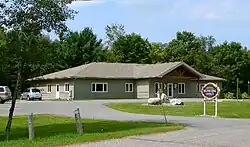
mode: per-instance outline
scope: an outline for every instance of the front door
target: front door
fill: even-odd
[[[174,91],[173,87],[173,83],[168,83],[167,86],[167,93],[168,97],[173,97],[173,89]]]
[[[59,84],[56,84],[56,98],[59,99],[60,95],[59,96],[60,91],[60,87]]]

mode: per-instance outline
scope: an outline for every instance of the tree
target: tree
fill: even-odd
[[[5,33],[3,28],[1,26],[0,28],[0,50],[3,51],[4,50],[6,46],[6,42],[4,37]],[[3,52],[0,52],[0,58],[1,56],[0,60],[3,59],[4,55],[3,57]]]
[[[52,32],[50,31],[55,31],[55,33],[60,35],[60,37],[63,37],[68,30],[66,25],[65,22],[69,19],[73,19],[74,16],[77,12],[69,8],[67,5],[68,4],[72,2],[72,0],[10,0],[6,3],[6,7],[4,7],[2,11],[2,15],[5,16],[4,19],[0,20],[0,24],[3,24],[7,29],[21,30],[26,33],[31,32],[35,34],[40,34],[42,30],[43,31]]]
[[[88,28],[86,28],[80,32],[71,32],[65,39],[63,45],[62,59],[67,62],[67,68],[78,66],[87,63],[98,61],[102,61],[103,59],[103,53],[104,53],[102,44],[102,40],[97,38],[96,34],[93,33],[92,29]]]
[[[9,114],[9,119],[6,128],[6,135],[7,139],[9,138],[10,128],[14,111],[16,99],[20,96],[21,90],[21,86],[24,80],[23,78],[25,74],[23,74],[28,72],[24,70],[26,66],[30,67],[30,64],[40,63],[38,62],[42,60],[43,52],[44,51],[39,48],[39,35],[35,35],[30,33],[28,37],[24,32],[16,30],[13,30],[6,33],[7,50],[5,52],[6,55],[12,55],[12,58],[7,59],[7,62],[11,63],[8,65],[15,65],[11,68],[15,70],[16,71],[12,71],[17,74],[16,78],[16,82],[14,94],[12,101],[12,103]],[[39,59],[36,58],[39,57]]]
[[[6,41],[4,37],[5,33],[3,28],[1,26],[0,28],[0,85],[5,85],[7,84],[7,80],[5,75],[4,72],[5,68],[4,70],[5,66],[5,56],[4,51],[6,48]]]
[[[225,42],[219,45],[218,45],[213,48],[208,52],[209,56],[213,59],[211,62],[213,66],[211,70],[212,75],[215,75],[226,79],[228,80],[224,82],[224,91],[234,91],[235,93],[236,85],[236,79],[239,78],[239,79],[247,82],[247,76],[249,73],[249,58],[248,58],[246,49],[242,47],[243,46],[239,43],[235,42],[227,43],[229,42]],[[240,87],[243,88],[242,86],[244,85],[240,84]],[[246,91],[246,86],[245,88],[243,91]],[[245,85],[247,85],[246,82]]]
[[[152,59],[152,63],[160,63],[166,61],[168,60],[166,59],[170,59],[167,57],[167,54],[164,54],[164,49],[166,46],[166,44],[160,43],[151,43],[150,54],[150,56],[149,54],[151,61]]]
[[[198,38],[201,42],[203,52],[204,51],[208,51],[213,48],[215,47],[216,40],[215,39],[213,36],[201,36]]]
[[[3,11],[6,6],[6,2],[5,1],[1,1],[0,4],[0,20],[4,20],[2,19],[4,18]],[[0,23],[0,27],[2,27],[2,23]]]
[[[38,76],[46,74],[51,67],[48,66],[50,65],[54,65],[53,67],[54,69],[57,64],[57,61],[51,59],[57,58],[57,53],[54,53],[55,49],[52,48],[52,42],[48,36],[42,35],[37,35],[39,36],[35,36],[37,41],[36,44],[35,48],[31,49],[34,51],[29,50],[28,49],[30,58],[27,58],[26,60],[27,62],[24,67],[23,75],[23,79],[27,79],[29,78]],[[35,56],[35,61],[33,61],[33,56]],[[36,58],[39,56],[39,59]],[[22,84],[24,84],[23,82]],[[31,61],[33,62],[30,62]]]
[[[118,39],[119,38],[125,35],[126,33],[124,27],[124,25],[120,24],[113,23],[109,26],[108,24],[105,28],[106,34],[106,39],[105,43],[109,48],[112,47],[113,43],[117,41]]]
[[[134,33],[131,34],[119,37],[117,41],[115,42],[114,43],[111,50],[112,50],[112,52],[115,57],[116,62],[135,63],[151,63],[150,54],[151,46],[148,40],[143,38],[139,35]]]
[[[62,57],[62,54],[64,54],[62,49],[63,47],[63,41],[58,41],[60,40],[51,41],[48,37],[43,39],[43,47],[45,51],[46,49],[46,59],[41,66],[41,71],[40,75],[36,75],[39,76],[50,73],[65,69],[67,67],[65,62]]]
[[[51,32],[52,30],[56,32],[62,39],[68,29],[64,22],[68,19],[72,19],[76,11],[68,8],[67,4],[71,2],[71,0],[9,0],[6,5],[2,10],[0,16],[4,16],[4,18],[0,20],[0,24],[3,24],[5,28],[12,31],[7,33],[8,44],[9,52],[13,52],[13,56],[17,58],[18,64],[17,82],[16,83],[14,95],[9,113],[9,119],[6,128],[6,137],[8,141],[16,100],[18,96],[18,89],[20,89],[20,82],[21,84],[23,70],[26,63],[29,62],[30,57],[37,55],[37,48],[33,45],[37,43],[37,38],[43,30],[44,31]],[[29,53],[34,53],[32,55]]]
[[[196,69],[203,73],[207,73],[209,71],[209,67],[207,63],[209,63],[208,59],[206,55],[206,41],[205,39],[201,40],[201,39],[190,32],[182,31],[184,32],[177,32],[177,34],[176,39],[174,39],[168,43],[167,47],[164,49],[164,53],[165,57],[164,56],[165,61],[171,61],[169,62],[178,61],[183,61],[192,66]]]

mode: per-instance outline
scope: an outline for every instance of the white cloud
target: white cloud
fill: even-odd
[[[189,7],[191,14],[190,12],[191,19],[208,20],[226,21],[237,20],[249,20],[250,18],[247,14],[246,10],[248,11],[248,9],[246,9],[245,10],[244,5],[250,4],[247,2],[245,3],[241,1],[237,0],[219,0],[221,1],[215,0],[212,0],[208,1],[200,1],[195,3],[191,6]]]
[[[224,20],[228,19],[230,14],[231,6],[230,2],[227,0],[229,2],[221,2],[224,1],[226,0],[219,1],[213,2],[215,1],[211,0],[212,1],[204,3],[206,2],[197,3],[192,6],[191,7],[191,18],[195,19],[212,20]]]
[[[141,12],[146,16],[150,15],[154,13],[171,18],[180,19],[198,20],[225,21],[246,21],[250,20],[250,15],[248,15],[250,12],[248,6],[250,5],[250,1],[248,0],[193,0],[116,0],[125,6],[134,10],[140,13]]]
[[[168,11],[172,8],[173,2],[172,2],[169,0],[120,0],[117,3],[121,4],[125,9],[129,9],[130,12],[136,15],[138,15],[148,17],[158,15],[167,14]]]
[[[200,15],[201,20],[202,19],[213,20],[225,20],[226,17],[222,15],[216,14],[218,13],[211,11],[213,12],[207,12],[202,15]]]

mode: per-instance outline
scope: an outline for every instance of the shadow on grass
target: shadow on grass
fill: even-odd
[[[162,126],[162,124],[152,123],[125,122],[111,121],[83,121],[84,133],[88,134],[103,133],[107,133],[123,131],[128,131],[132,129],[145,128],[150,128],[160,126],[158,127]],[[54,136],[66,134],[76,134],[76,124],[72,122],[73,123],[56,123],[44,125],[39,125],[34,124],[35,126],[35,137],[38,138],[48,138]],[[28,139],[28,131],[27,124],[22,124],[24,125],[19,125],[19,127],[13,125],[13,126],[11,130],[11,135],[10,140]],[[1,129],[0,132],[0,141],[5,141],[5,133],[3,129]]]

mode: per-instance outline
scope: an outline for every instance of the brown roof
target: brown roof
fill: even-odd
[[[147,78],[162,77],[173,70],[182,65],[189,69],[192,72],[198,76],[205,79],[208,78],[212,78],[212,76],[204,75],[200,73],[194,69],[190,66],[183,62],[171,62],[167,63],[147,64],[141,64],[121,63],[117,63],[97,62],[92,62],[94,63],[85,64],[77,67],[71,68],[57,72],[29,79],[27,80],[37,80],[56,79],[77,78],[106,78],[121,79],[119,78],[128,79],[138,79]]]

